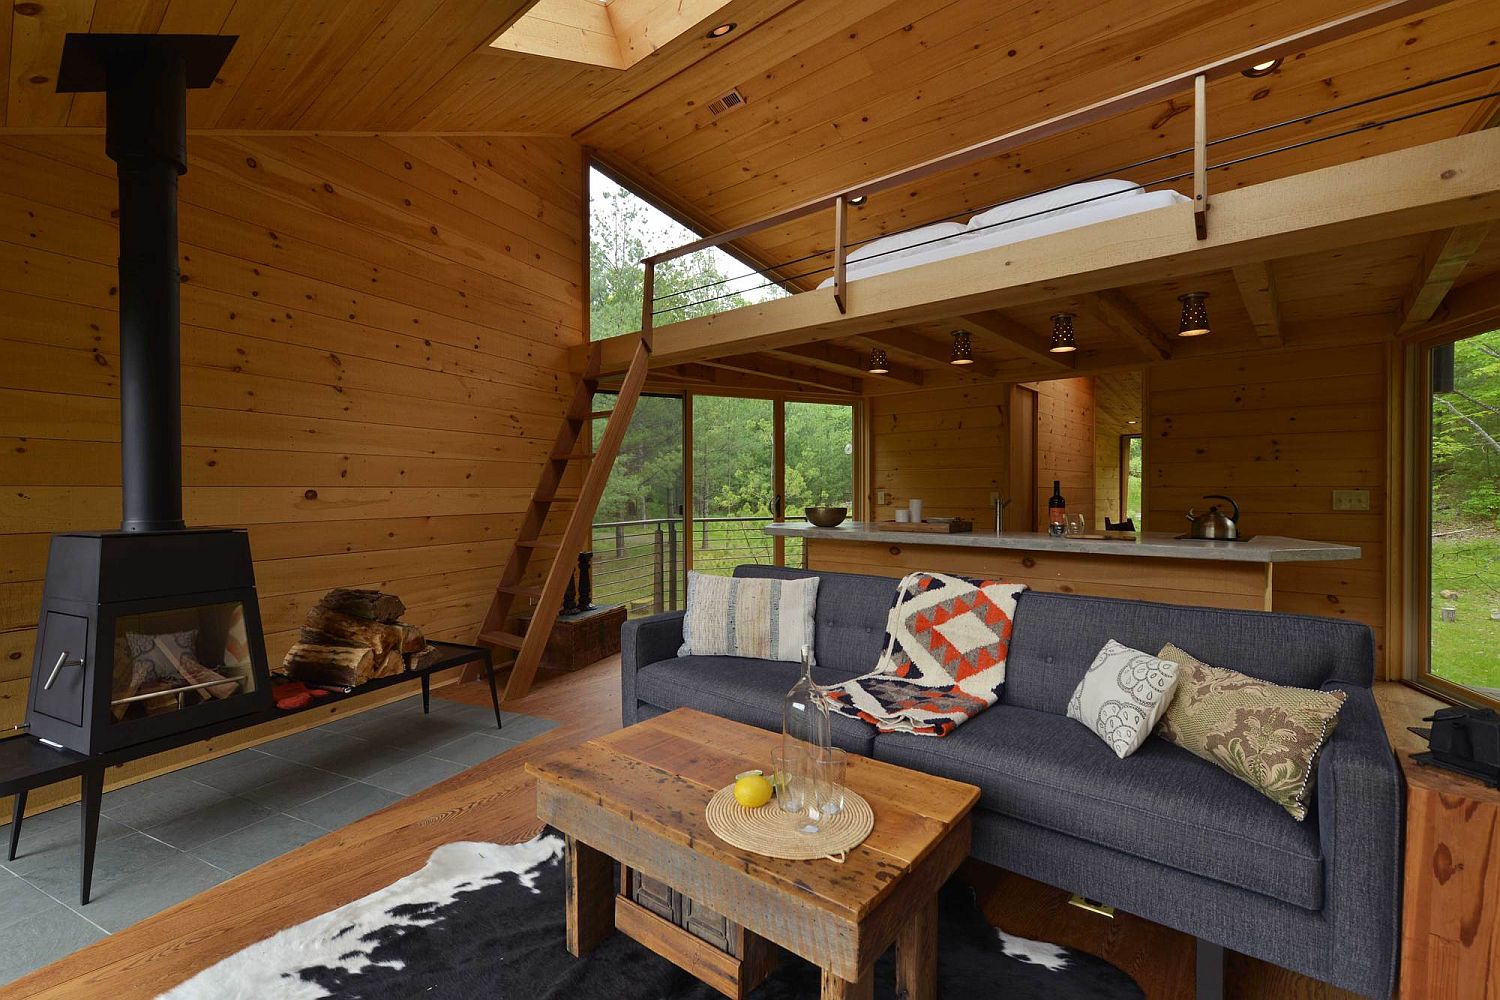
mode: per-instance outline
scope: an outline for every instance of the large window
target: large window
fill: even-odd
[[[1423,671],[1431,680],[1460,687],[1487,699],[1500,699],[1500,334],[1499,330],[1431,348],[1426,357],[1428,398],[1422,444],[1426,445],[1425,532],[1423,549],[1417,553],[1427,598]]]
[[[641,330],[644,257],[691,242],[699,236],[595,168],[590,170],[590,326],[592,339],[597,340]],[[717,249],[709,249],[658,265],[654,273],[654,324],[663,325],[785,295],[781,288],[734,257]]]

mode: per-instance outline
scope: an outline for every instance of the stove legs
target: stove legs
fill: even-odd
[[[81,831],[80,905],[87,905],[90,897],[98,824],[104,777],[104,768],[96,767],[83,772],[80,779],[82,800]]]
[[[27,790],[22,790],[14,793],[13,817],[9,835],[7,859],[13,861],[16,856],[19,836],[27,799]]]

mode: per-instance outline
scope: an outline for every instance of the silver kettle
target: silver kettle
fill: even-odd
[[[1211,505],[1206,513],[1198,515],[1194,509],[1190,509],[1186,516],[1190,523],[1190,537],[1196,539],[1223,540],[1234,540],[1238,538],[1238,528],[1237,523],[1240,513],[1237,503],[1232,498],[1222,495],[1205,495],[1202,499],[1213,499],[1227,501],[1233,508],[1233,514],[1225,514],[1218,505]]]

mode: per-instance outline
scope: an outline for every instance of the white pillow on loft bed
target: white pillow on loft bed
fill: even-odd
[[[1143,194],[1145,190],[1137,183],[1121,179],[1105,179],[1074,184],[1001,204],[977,213],[970,218],[966,228],[970,231],[980,230],[991,231],[1009,225],[1033,223],[1068,212],[1091,208],[1110,202]]]
[[[897,233],[871,241],[848,253],[846,260],[849,264],[875,257],[895,256],[902,251],[927,248],[931,241],[958,236],[967,232],[966,224],[955,222],[940,222],[918,228]]]

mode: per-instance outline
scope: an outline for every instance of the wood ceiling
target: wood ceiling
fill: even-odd
[[[1253,0],[1228,5],[1214,0],[732,0],[711,17],[739,25],[730,36],[711,41],[695,26],[625,71],[495,49],[489,43],[530,6],[527,0],[25,0],[0,6],[0,133],[103,125],[100,95],[57,95],[53,81],[63,38],[71,30],[235,33],[241,38],[214,88],[190,95],[189,122],[195,129],[562,133],[596,150],[602,162],[705,231],[723,230],[793,204],[1371,5],[1372,0]],[[1457,0],[1426,15],[1303,53],[1260,80],[1232,77],[1210,87],[1210,135],[1218,137],[1500,61],[1500,5],[1491,0]],[[954,214],[1190,144],[1190,96],[1186,95],[876,198],[852,214],[851,237],[857,240]],[[1210,189],[1240,186],[1475,130],[1493,121],[1497,102],[1484,101],[1211,173]],[[714,383],[728,370],[778,388],[823,383],[834,392],[860,391],[858,361],[878,342],[871,335],[681,372]],[[1500,71],[1490,72],[1220,147],[1213,161],[1500,89]],[[984,361],[970,377],[1035,377],[1060,371],[1035,345],[1046,329],[1049,305],[991,318],[1011,330],[975,333]],[[1330,265],[1371,292],[1358,309],[1398,309],[1429,247],[1414,239]],[[1274,340],[1240,288],[1257,276],[1224,272],[1195,283],[1211,291],[1217,342],[1252,346]],[[1306,323],[1347,317],[1348,297],[1329,293],[1327,261],[1277,266],[1281,306]],[[891,387],[945,378],[950,322],[882,335],[897,369]],[[1107,301],[1072,303],[1097,331],[1076,360],[1097,366],[1141,360],[1134,333]],[[769,264],[829,247],[831,219],[817,219],[758,235],[739,249]],[[1175,283],[1122,291],[1161,330],[1174,323]],[[734,86],[746,97],[745,106],[715,119],[705,105]],[[1179,170],[1180,160],[1126,174],[1144,180]]]

